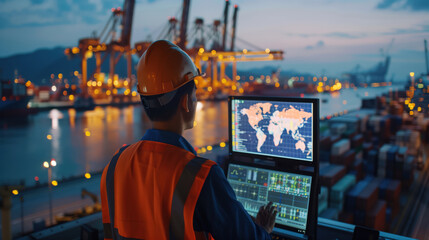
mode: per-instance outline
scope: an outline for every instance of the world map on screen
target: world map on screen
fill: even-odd
[[[232,107],[235,113],[235,117],[233,121],[234,127],[233,146],[234,150],[251,152],[282,157],[288,157],[296,159],[312,161],[312,103],[265,102],[235,100]]]

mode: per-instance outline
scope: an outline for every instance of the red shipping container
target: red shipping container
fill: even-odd
[[[352,148],[356,148],[362,145],[364,141],[364,138],[362,134],[357,134],[359,135],[354,136],[351,142],[351,144]]]
[[[325,136],[327,137],[322,137],[319,142],[320,150],[323,150],[330,151],[332,143],[331,145],[331,137],[329,136]]]
[[[332,164],[332,165],[327,166],[322,169],[320,169],[320,184],[323,186],[331,187],[341,179],[346,173],[346,169],[344,166],[340,165],[336,165]]]
[[[342,139],[341,136],[330,136],[330,143],[331,145],[329,149],[330,150],[333,144],[334,144]]]
[[[339,156],[331,156],[331,163],[336,164],[345,165],[347,169],[347,171],[349,171],[353,169],[353,165],[355,158],[356,153],[355,152],[354,150],[350,150]]]
[[[401,190],[401,182],[397,180],[391,180],[389,184],[386,189],[386,200],[388,203],[391,202],[399,201]]]
[[[346,211],[342,211],[344,212],[340,212],[339,217],[338,221],[339,220],[341,222],[352,224],[354,224],[354,217],[353,213],[348,212]]]
[[[384,231],[385,230],[386,212],[386,202],[381,200],[380,200],[376,202],[376,203],[369,211],[367,215],[366,213],[365,224],[366,226],[380,231]]]
[[[364,132],[364,138],[366,142],[371,142],[373,135],[372,131],[368,130]]]

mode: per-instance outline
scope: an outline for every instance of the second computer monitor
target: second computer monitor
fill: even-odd
[[[260,207],[271,201],[277,208],[278,213],[276,219],[277,226],[286,229],[299,233],[306,234],[309,229],[314,225],[308,225],[310,219],[313,220],[309,214],[311,214],[310,202],[312,194],[312,176],[302,174],[257,167],[247,165],[243,165],[235,163],[231,163],[228,167],[227,178],[237,197],[238,201],[240,201],[247,212],[254,217],[256,217]]]
[[[238,154],[269,159],[280,160],[284,159],[293,160],[309,165],[313,164],[315,159],[315,148],[318,137],[318,124],[319,110],[318,99],[283,98],[261,97],[249,97],[238,96],[229,98],[229,128],[230,150],[231,154]]]

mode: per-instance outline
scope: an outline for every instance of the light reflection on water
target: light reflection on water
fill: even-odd
[[[43,161],[48,161],[54,157],[59,165],[53,168],[53,179],[59,179],[95,171],[102,170],[111,158],[114,152],[124,144],[130,144],[139,140],[151,126],[140,105],[121,108],[113,107],[98,107],[91,111],[78,112],[73,109],[63,110],[53,110],[39,113],[22,120],[22,124],[2,120],[0,127],[0,184],[16,184],[23,178],[27,185],[33,185],[35,176],[39,177],[41,182],[47,182],[47,171],[42,166]],[[226,141],[228,137],[228,130],[227,101],[207,102],[199,104],[196,116],[196,126],[191,130],[184,131],[184,137],[195,147],[199,147],[217,144],[222,141]],[[369,88],[356,90],[350,89],[345,89],[333,95],[321,94],[312,97],[317,97],[321,99],[327,99],[326,103],[321,102],[321,116],[333,114],[339,111],[356,109],[360,107],[362,97],[373,97],[390,90],[387,88]],[[52,135],[52,140],[47,139],[48,134]]]
[[[27,185],[33,185],[35,176],[39,177],[41,182],[47,181],[47,171],[42,166],[43,161],[48,161],[54,157],[59,165],[53,168],[53,179],[59,179],[77,175],[82,175],[87,172],[102,170],[111,158],[114,152],[124,144],[130,144],[139,140],[151,126],[150,122],[139,105],[121,108],[113,107],[96,107],[93,111],[78,112],[74,109],[62,110],[55,109],[45,112],[41,112],[33,116],[29,116],[28,121],[20,125],[3,120],[0,131],[0,150],[1,154],[0,169],[0,184],[7,183],[16,184],[23,178]],[[227,103],[203,103],[196,116],[197,125],[191,130],[185,131],[184,135],[194,147],[199,147],[218,143],[227,139]],[[47,139],[48,134],[52,136],[51,140]]]

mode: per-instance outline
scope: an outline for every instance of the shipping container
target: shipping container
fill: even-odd
[[[342,116],[341,116],[330,119],[329,121],[331,129],[332,129],[334,125],[339,124],[344,124],[346,127],[346,129],[343,133],[347,130],[350,130],[354,132],[359,132],[360,130],[360,119],[352,116],[346,115]]]
[[[330,129],[331,134],[334,135],[341,135],[347,131],[347,125],[343,123],[334,123],[336,124],[331,124]]]
[[[353,150],[348,150],[348,151],[338,156],[331,155],[331,163],[336,164],[342,165],[346,166],[347,170],[348,171],[349,171],[353,168],[353,164],[355,159],[355,151]]]
[[[345,166],[332,164],[319,170],[320,172],[319,177],[320,175],[320,183],[322,186],[331,187],[336,183],[346,174],[346,170]]]
[[[359,158],[356,158],[353,169],[351,172],[354,172],[355,178],[356,176],[356,181],[360,181],[364,177],[363,168],[363,159]]]
[[[344,201],[344,197],[346,193],[356,182],[356,176],[349,174],[347,174],[340,180],[331,188],[330,197],[330,201],[335,202],[337,202]]]
[[[367,159],[368,156],[367,155],[369,152],[370,151],[374,149],[373,144],[369,142],[364,142],[362,146],[363,148],[363,158],[366,159]]]
[[[377,176],[382,178],[386,177],[386,176],[387,156],[388,152],[392,146],[393,145],[387,144],[385,144],[380,148],[378,156],[378,163]]]
[[[364,138],[362,134],[357,134],[357,135],[353,137],[351,143],[351,147],[355,149],[362,147],[362,146],[364,142]]]
[[[366,226],[380,231],[384,231],[385,230],[386,210],[386,202],[381,200],[378,200],[373,207],[369,210],[368,214],[366,214],[365,224]]]
[[[348,139],[343,139],[333,144],[331,150],[331,156],[338,156],[350,150],[350,140]]]
[[[323,186],[322,186],[320,190],[320,192],[318,196],[318,215],[326,209],[327,209],[328,205],[328,188]]]
[[[361,181],[360,181],[354,186],[352,188],[346,195],[345,209],[348,211],[353,212],[355,211],[356,207],[356,201],[358,196],[366,187],[372,180],[374,178],[368,177]]]
[[[373,206],[378,199],[379,183],[380,185],[381,179],[375,178],[358,194],[358,195],[356,199],[356,207],[358,210],[369,211]]]
[[[328,208],[320,214],[320,217],[327,218],[327,219],[338,220],[339,211],[336,209],[332,208]]]

